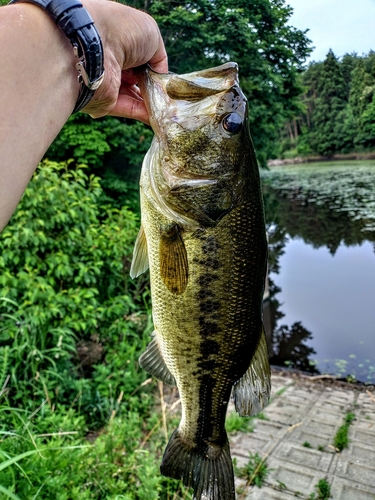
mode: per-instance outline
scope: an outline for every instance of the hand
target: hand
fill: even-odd
[[[151,16],[128,6],[107,0],[83,0],[83,4],[90,14],[94,21],[102,40],[104,51],[105,79],[88,105],[82,110],[95,118],[107,115],[132,118],[149,124],[148,113],[139,90],[136,84],[138,80],[136,74],[132,69],[147,63],[156,71],[162,73],[168,72],[167,56],[164,45],[158,26]]]

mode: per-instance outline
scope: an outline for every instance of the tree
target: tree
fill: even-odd
[[[371,102],[374,80],[371,75],[366,72],[364,60],[363,59],[359,59],[351,74],[351,81],[349,97],[349,101],[354,117],[358,120],[364,111],[367,104]]]
[[[338,139],[335,128],[338,116],[345,108],[347,104],[346,91],[346,87],[339,62],[332,50],[330,50],[323,64],[323,68],[321,72],[317,88],[317,92],[318,96],[315,103],[315,107],[312,118],[313,123],[310,142],[313,150],[322,155],[332,155],[343,147],[342,142]]]

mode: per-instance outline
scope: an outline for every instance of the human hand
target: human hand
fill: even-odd
[[[107,0],[82,0],[83,4],[93,19],[101,37],[104,51],[104,59],[105,75],[104,80],[92,99],[82,111],[96,118],[107,115],[132,118],[149,124],[148,113],[137,85],[138,79],[137,74],[133,69],[147,63],[157,72],[164,73],[168,72],[167,56],[162,38],[158,27],[154,19],[146,13],[122,4]]]

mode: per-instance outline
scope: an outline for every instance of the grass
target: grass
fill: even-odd
[[[266,421],[270,419],[262,412],[254,416],[250,417],[242,417],[234,411],[227,414],[225,425],[226,430],[229,434],[239,432],[254,432],[254,419],[262,420]]]
[[[83,374],[73,370],[62,372],[58,378],[48,377],[48,369],[42,374],[36,372],[26,383],[20,384],[23,364],[18,365],[12,357],[12,350],[5,348],[0,353],[0,483],[0,498],[16,500],[49,500],[54,497],[63,500],[162,500],[191,499],[190,491],[178,481],[162,477],[159,468],[167,434],[171,434],[176,426],[175,417],[161,419],[160,410],[154,406],[157,400],[156,381],[149,382],[148,375],[137,366],[140,344],[145,345],[148,339],[146,316],[139,326],[128,321],[121,323],[121,335],[112,334],[112,340],[105,343],[105,362],[88,368]],[[36,397],[29,389],[36,387]],[[134,349],[136,337],[138,345]],[[38,393],[38,383],[41,387]]]
[[[344,425],[340,426],[334,438],[334,446],[336,450],[340,452],[347,447],[349,442],[348,433],[350,425],[354,419],[355,418],[355,414],[353,413],[349,413],[345,416],[344,421]]]
[[[225,424],[226,430],[229,434],[237,432],[253,432],[254,428],[252,424],[253,417],[243,417],[239,416],[236,412],[230,412],[227,417]]]
[[[326,478],[321,478],[315,486],[316,490],[317,488],[317,493],[313,493],[309,496],[309,500],[327,500],[332,497],[331,496],[331,488],[329,483]]]
[[[262,487],[266,479],[270,472],[265,458],[261,458],[258,453],[253,454],[251,452],[247,463],[244,467],[239,469],[235,465],[235,471],[238,476],[247,480],[247,487],[253,484],[260,488]]]

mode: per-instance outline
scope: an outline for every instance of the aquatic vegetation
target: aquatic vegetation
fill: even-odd
[[[339,176],[336,165],[329,166],[325,163],[316,163],[313,168],[308,165],[278,168],[262,172],[262,178],[264,183],[285,194],[288,198],[301,203],[308,203],[326,207],[333,211],[347,214],[351,219],[362,223],[361,231],[365,233],[367,238],[375,233],[375,162],[365,161],[361,162],[346,162],[341,165]]]

